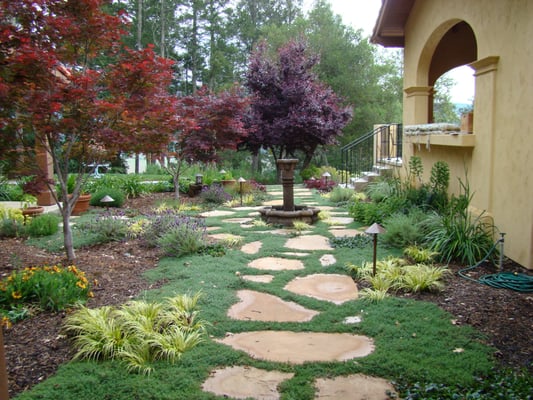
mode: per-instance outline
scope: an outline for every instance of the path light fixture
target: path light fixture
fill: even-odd
[[[239,184],[240,200],[240,205],[242,208],[243,204],[243,184],[247,181],[242,177],[241,176],[238,180]]]
[[[328,178],[332,177],[331,176],[331,174],[327,171],[323,173],[322,176],[323,177],[325,181],[325,186],[327,191],[328,183]]]
[[[377,254],[377,237],[378,235],[386,232],[384,228],[378,224],[374,222],[369,228],[365,230],[365,233],[369,234],[373,236],[373,276],[377,275],[376,274]]]
[[[107,210],[108,208],[109,210],[109,205],[115,201],[111,196],[107,195],[105,195],[100,201],[100,203],[105,205]]]
[[[202,185],[203,183],[203,175],[201,174],[197,174],[195,177],[195,184],[198,185]]]

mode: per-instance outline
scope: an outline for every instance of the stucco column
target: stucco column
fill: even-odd
[[[36,139],[35,149],[36,155],[36,162],[39,170],[44,172],[45,179],[54,180],[53,171],[53,163],[52,158],[48,150],[43,143]],[[40,206],[47,206],[52,205],[56,203],[53,195],[49,189],[44,189],[37,197],[37,204]]]
[[[474,149],[472,171],[468,171],[472,176],[471,182],[478,182],[477,186],[471,188],[475,195],[474,202],[476,207],[483,210],[487,210],[489,213],[493,213],[493,198],[495,151],[495,122],[497,95],[496,92],[496,80],[499,57],[495,56],[491,56],[478,60],[468,65],[474,69],[476,93],[475,91],[474,116],[474,132],[478,138]]]
[[[293,185],[294,187],[294,170],[298,161],[297,159],[278,159],[277,164],[281,172],[282,183],[283,189],[283,211],[295,211]]]
[[[433,91],[433,86],[412,86],[404,89],[405,94],[404,105],[404,116],[403,120],[405,125],[420,124],[424,124],[429,122],[430,101]]]

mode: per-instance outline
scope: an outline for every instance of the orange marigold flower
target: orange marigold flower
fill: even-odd
[[[73,272],[75,274],[79,273],[78,272],[77,268],[73,265],[69,266],[68,265],[68,270],[69,272]]]
[[[87,285],[86,287],[86,284],[81,281],[77,281],[76,283],[76,287],[77,286],[82,289],[86,289]]]
[[[62,272],[62,269],[60,268],[56,265],[53,267],[53,271],[58,273]]]
[[[18,299],[22,298],[22,296],[21,292],[17,291],[13,291],[15,292],[12,292],[12,298],[14,299]]]
[[[91,290],[88,294],[88,297],[93,298],[94,296],[94,294]]]

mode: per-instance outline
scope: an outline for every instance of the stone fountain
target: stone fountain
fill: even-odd
[[[297,159],[278,159],[277,164],[281,172],[283,191],[283,206],[270,206],[259,210],[262,219],[266,222],[272,224],[277,224],[285,226],[292,226],[294,221],[301,221],[310,224],[315,223],[318,219],[318,214],[320,211],[318,208],[305,206],[295,206],[294,201],[294,171],[298,161]]]

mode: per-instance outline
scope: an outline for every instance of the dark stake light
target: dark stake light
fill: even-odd
[[[369,228],[365,230],[365,233],[369,234],[373,236],[373,276],[377,275],[376,274],[377,254],[377,237],[378,235],[386,232],[384,228],[378,224],[374,222]]]
[[[247,180],[242,177],[241,176],[238,180],[239,184],[240,200],[240,205],[242,208],[243,204],[243,185],[246,181]]]
[[[201,174],[197,174],[195,177],[195,184],[198,185],[202,185],[203,183],[203,175]]]

